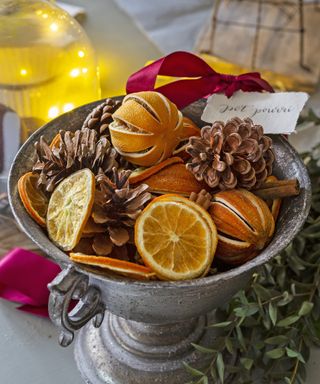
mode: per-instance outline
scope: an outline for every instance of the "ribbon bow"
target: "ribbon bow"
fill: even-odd
[[[261,75],[257,72],[242,74],[237,76],[222,74],[215,71],[201,58],[189,52],[178,51],[161,58],[131,75],[128,80],[126,89],[128,93],[143,91],[155,90],[163,94],[173,102],[181,109],[195,101],[201,98],[206,97],[214,93],[224,93],[227,97],[231,97],[238,90],[258,92],[266,91],[271,92],[275,92],[268,82],[261,78]],[[188,77],[188,79],[181,79],[154,89],[156,81],[158,75],[162,75],[176,77]]]

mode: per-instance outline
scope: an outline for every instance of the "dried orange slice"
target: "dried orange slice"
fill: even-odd
[[[145,264],[149,266],[156,274],[160,278],[166,280],[182,280],[195,278],[201,276],[208,268],[211,264],[213,259],[217,244],[217,234],[215,226],[209,214],[201,207],[195,203],[178,195],[164,195],[153,200],[144,210],[137,220],[135,226],[135,243],[139,252]]]
[[[47,228],[50,239],[62,249],[66,251],[72,250],[80,240],[81,234],[91,213],[94,198],[95,186],[95,178],[93,173],[88,169],[83,169],[71,175],[62,181],[56,188],[52,194],[49,203],[47,215]]]
[[[18,188],[19,194],[25,208],[30,215],[38,224],[42,226],[46,226],[46,216],[48,205],[48,199],[46,195],[38,188],[37,183],[39,175],[28,172],[21,177],[18,182]]]
[[[104,256],[87,255],[79,253],[70,253],[70,259],[75,262],[107,269],[120,274],[128,277],[132,277],[138,279],[150,279],[155,277],[155,273],[149,268],[141,265],[126,261]]]

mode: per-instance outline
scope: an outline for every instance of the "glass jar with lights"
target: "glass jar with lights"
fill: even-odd
[[[93,50],[85,33],[77,21],[51,1],[41,0],[0,0],[0,103],[17,112],[22,122],[22,140],[26,139],[29,134],[49,120],[80,105],[100,98],[100,90],[99,77]]]

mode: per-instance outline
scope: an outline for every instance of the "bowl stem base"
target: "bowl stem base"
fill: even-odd
[[[99,329],[95,328],[90,324],[81,329],[76,341],[75,352],[75,357],[78,367],[85,382],[90,384],[184,384],[192,378],[181,363],[185,362],[198,369],[204,368],[207,364],[208,355],[196,351],[190,343],[194,343],[209,347],[217,336],[217,331],[206,327],[207,324],[214,322],[214,317],[213,313],[198,318],[172,324],[162,324],[158,325],[129,321],[106,312],[105,320]]]

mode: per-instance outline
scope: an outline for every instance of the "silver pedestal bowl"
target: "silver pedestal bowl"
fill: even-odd
[[[75,357],[80,371],[86,383],[97,384],[107,383],[112,384],[181,384],[187,382],[190,377],[183,367],[183,361],[200,368],[205,362],[203,356],[193,349],[191,343],[209,346],[217,335],[215,330],[206,328],[206,324],[214,322],[214,309],[231,298],[235,293],[246,285],[255,270],[276,255],[287,246],[301,228],[308,214],[311,198],[311,187],[306,168],[295,151],[285,139],[279,136],[273,136],[276,159],[274,174],[280,178],[298,178],[301,188],[300,196],[284,199],[273,240],[255,259],[241,266],[219,274],[190,281],[173,282],[155,281],[142,282],[105,274],[72,263],[66,254],[56,247],[49,239],[41,228],[27,214],[19,198],[17,187],[17,183],[20,176],[31,169],[34,156],[34,143],[42,134],[49,142],[60,129],[76,130],[80,128],[86,116],[100,102],[96,102],[79,108],[52,121],[34,133],[22,147],[14,160],[9,179],[9,192],[11,206],[16,219],[24,231],[45,253],[52,260],[62,266],[62,271],[49,286],[50,292],[49,310],[51,319],[60,329],[60,345],[67,346],[72,342],[75,331],[80,329],[75,346]],[[184,112],[199,123],[205,101],[199,101],[186,108]],[[69,312],[70,303],[72,299],[79,303]]]

